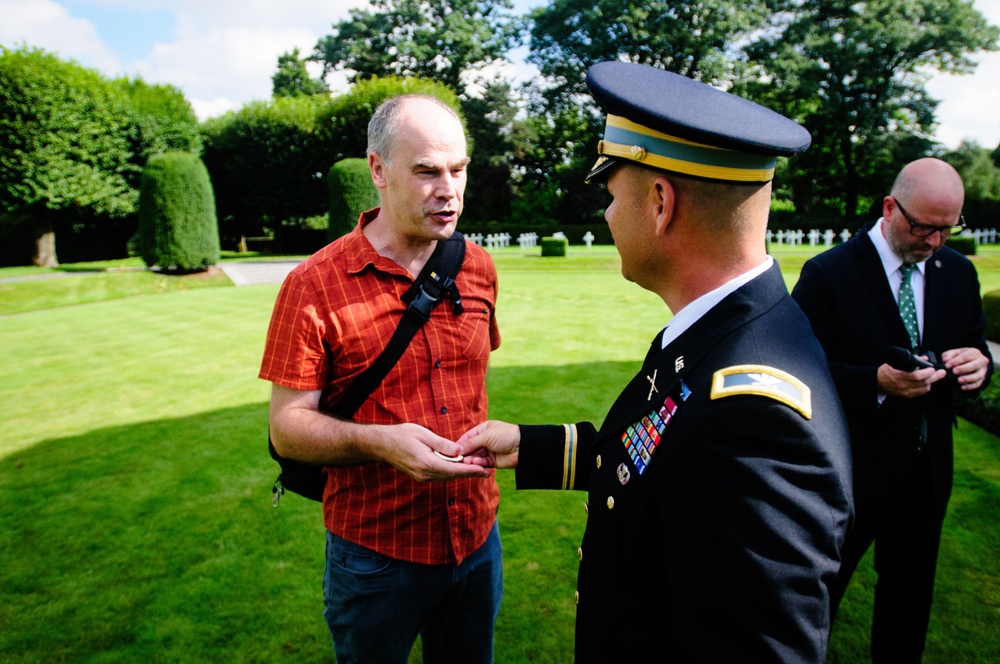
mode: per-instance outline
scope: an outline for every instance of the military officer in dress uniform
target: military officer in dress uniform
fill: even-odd
[[[830,626],[829,591],[840,566],[840,549],[852,517],[848,430],[823,353],[805,316],[790,297],[777,265],[765,252],[765,233],[776,157],[805,151],[811,140],[805,128],[756,104],[678,75],[635,63],[605,62],[590,68],[586,84],[608,114],[599,160],[588,179],[605,181],[613,200],[606,213],[626,278],[661,296],[674,317],[656,336],[641,368],[619,396],[599,429],[588,423],[522,426],[486,421],[459,439],[468,463],[515,468],[517,489],[573,489],[589,491],[587,524],[580,551],[575,652],[577,662],[823,662]]]

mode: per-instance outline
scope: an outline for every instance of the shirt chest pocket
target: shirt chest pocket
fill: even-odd
[[[491,349],[490,336],[491,314],[487,306],[474,302],[468,302],[461,314],[455,315],[449,305],[441,306],[441,315],[432,320],[427,334],[432,346],[438,345],[438,356],[453,361],[487,361]]]

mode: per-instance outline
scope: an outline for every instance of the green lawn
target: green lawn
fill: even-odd
[[[287,495],[279,509],[272,509],[270,487],[277,470],[265,449],[268,385],[255,378],[276,286],[199,288],[152,282],[132,284],[126,299],[118,287],[130,271],[51,278],[26,283],[12,297],[0,282],[0,307],[16,300],[24,313],[0,316],[0,399],[4,434],[0,445],[0,662],[333,662],[322,612],[323,537],[318,505]],[[550,422],[600,418],[641,359],[653,334],[669,317],[661,300],[622,279],[613,248],[574,251],[569,260],[526,257],[508,250],[496,255],[502,290],[497,310],[504,342],[492,358],[489,382],[492,416],[514,421]],[[1000,662],[1000,530],[1000,446],[997,439],[964,422],[956,434],[956,486],[947,520],[926,662]],[[514,492],[511,473],[501,473],[501,530],[505,552],[506,592],[497,630],[497,662],[568,662],[572,655],[576,550],[585,522],[583,493]],[[873,574],[864,564],[850,590],[832,643],[830,662],[863,662],[867,642]],[[975,257],[985,291],[1000,287],[1000,253],[990,249]],[[809,249],[774,250],[791,284]]]

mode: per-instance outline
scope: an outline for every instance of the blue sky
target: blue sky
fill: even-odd
[[[217,115],[255,99],[270,97],[271,79],[279,54],[297,47],[304,53],[309,53],[319,37],[329,33],[333,23],[347,16],[349,8],[368,5],[365,0],[0,0],[0,45],[13,48],[23,43],[49,50],[110,75],[139,75],[149,82],[174,84],[184,92],[201,118]],[[974,76],[933,76],[927,84],[931,96],[940,100],[938,140],[953,148],[965,137],[991,148],[1000,144],[1000,52],[977,57],[981,64]],[[1000,0],[974,0],[973,4],[992,22],[1000,26]],[[515,79],[532,76],[532,69],[520,63],[509,70]],[[547,0],[513,0],[518,14]],[[336,90],[344,85],[342,78],[329,81]]]

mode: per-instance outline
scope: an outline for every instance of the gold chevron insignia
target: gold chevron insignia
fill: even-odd
[[[713,400],[729,396],[744,395],[754,395],[768,397],[785,404],[802,414],[807,419],[811,418],[811,400],[809,388],[797,378],[779,369],[762,365],[737,365],[715,371],[710,396]]]

